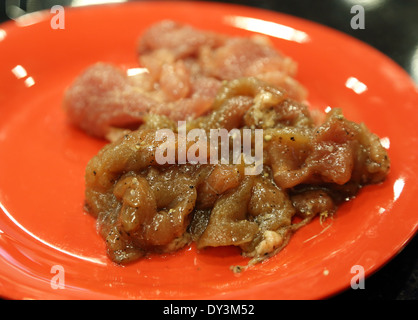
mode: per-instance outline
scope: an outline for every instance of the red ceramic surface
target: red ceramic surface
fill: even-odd
[[[206,3],[140,3],[65,9],[65,30],[51,29],[49,12],[29,17],[20,23],[12,22],[0,25],[0,195],[0,296],[11,299],[317,299],[328,297],[348,287],[353,276],[352,266],[361,265],[369,276],[399,252],[417,230],[418,216],[416,202],[418,191],[416,180],[418,170],[417,127],[418,103],[416,87],[403,70],[386,57],[364,44],[340,33],[316,24],[286,15],[244,7]],[[358,122],[364,122],[388,144],[393,169],[384,184],[364,188],[357,198],[341,207],[330,226],[325,228],[316,220],[296,233],[286,248],[273,258],[240,274],[233,274],[229,269],[230,264],[243,263],[243,259],[234,248],[214,249],[198,253],[193,245],[173,254],[151,257],[125,267],[116,266],[106,257],[104,241],[96,234],[95,220],[83,212],[84,170],[88,160],[105,144],[70,126],[61,107],[63,91],[84,68],[98,61],[103,61],[126,67],[136,67],[135,44],[142,31],[152,23],[168,17],[197,27],[235,35],[250,35],[256,32],[268,33],[276,47],[299,62],[298,78],[309,90],[309,100],[313,108],[341,107],[348,118]],[[65,276],[63,289],[53,289],[57,265]]]

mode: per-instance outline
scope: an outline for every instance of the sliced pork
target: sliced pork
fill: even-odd
[[[116,66],[106,63],[98,63],[87,68],[66,91],[63,104],[71,122],[89,134],[101,138],[112,140],[119,136],[117,132],[124,133],[128,130],[135,129],[142,123],[145,115],[150,113],[165,115],[174,120],[182,120],[193,119],[209,112],[212,103],[223,81],[246,77],[256,77],[285,90],[294,99],[302,102],[306,97],[306,91],[295,79],[297,65],[292,59],[281,54],[265,37],[234,37],[196,29],[191,26],[172,21],[162,21],[152,26],[142,34],[138,42],[137,50],[138,56],[138,68],[132,68],[133,74]]]

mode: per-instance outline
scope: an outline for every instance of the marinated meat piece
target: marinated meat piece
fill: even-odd
[[[212,168],[188,165],[180,166],[159,167],[155,157],[156,148],[164,142],[155,142],[155,131],[147,130],[140,130],[125,136],[122,140],[105,146],[89,163],[86,169],[86,208],[90,213],[98,218],[100,232],[106,240],[110,257],[117,262],[127,262],[138,258],[149,252],[162,252],[176,250],[189,242],[190,238],[185,232],[190,222],[190,216],[195,206],[197,195],[196,189],[209,175]]]
[[[296,63],[276,50],[265,37],[247,38],[232,37],[207,31],[198,30],[190,26],[171,21],[163,21],[153,25],[141,35],[138,46],[138,62],[142,72],[129,76],[125,70],[107,63],[98,63],[87,68],[66,91],[63,104],[71,122],[91,135],[113,141],[130,130],[136,130],[144,121],[144,116],[150,114],[164,115],[175,121],[197,118],[209,112],[216,95],[224,80],[247,77],[257,77],[276,86],[284,88],[292,98],[301,101],[306,98],[306,91],[294,78],[296,71]]]
[[[297,192],[291,195],[292,204],[295,209],[298,216],[305,218],[313,217],[319,214],[324,213],[331,215],[336,212],[336,200],[331,197],[326,189],[327,188],[318,188],[320,189],[306,190],[301,192]]]
[[[325,123],[311,131],[299,128],[271,130],[266,130],[266,135],[270,137],[266,144],[267,157],[264,158],[272,167],[275,183],[284,188],[291,188],[299,184],[310,183],[334,183],[340,185],[346,184],[351,180],[359,184],[375,183],[380,182],[390,169],[390,163],[386,151],[381,145],[377,136],[369,132],[365,125],[359,125],[345,119],[342,115],[340,110],[335,109],[328,114]]]
[[[199,249],[222,246],[238,246],[249,259],[248,266],[262,261],[280,251],[288,242],[294,232],[308,223],[317,216],[332,216],[342,202],[355,196],[359,189],[368,184],[382,182],[390,170],[390,161],[377,136],[370,132],[364,124],[357,124],[344,118],[340,110],[336,109],[327,114],[322,123],[317,124],[305,104],[293,100],[283,91],[255,78],[243,78],[224,82],[210,109],[210,113],[191,120],[180,130],[172,119],[164,115],[148,114],[140,128],[105,146],[89,163],[86,169],[86,209],[97,218],[100,232],[106,241],[110,258],[117,263],[127,263],[151,253],[176,251],[194,240]],[[208,147],[202,163],[178,162],[180,141],[195,128],[207,133],[222,128],[251,131],[252,137],[250,146],[252,151],[256,150],[255,130],[263,130],[263,166],[260,174],[246,174],[246,169],[253,164],[242,161],[245,152],[241,144],[241,158],[230,157],[228,163],[210,162],[210,153],[225,145],[223,141],[216,142],[218,148]],[[168,153],[173,151],[176,157],[174,162],[159,163],[156,154],[164,144]],[[170,145],[156,133],[161,129],[172,129],[174,139]],[[185,151],[194,150],[196,140],[186,140]],[[237,272],[247,267],[236,266],[232,269]],[[210,134],[203,139],[209,145]]]
[[[209,222],[205,230],[197,242],[198,248],[223,246],[236,245],[238,246],[252,241],[258,230],[258,224],[248,220],[248,206],[250,199],[253,183],[253,179],[249,176],[244,179],[240,185],[236,188],[224,193],[215,203],[210,215]]]
[[[243,166],[233,165],[223,165],[221,164],[214,167],[211,173],[199,187],[198,192],[198,197],[196,205],[196,208],[201,209],[205,209],[212,208],[218,197],[227,191],[235,188],[239,186],[244,177]]]

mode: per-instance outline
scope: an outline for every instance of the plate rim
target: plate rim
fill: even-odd
[[[414,86],[415,83],[411,77],[402,67],[385,54],[366,43],[345,33],[313,21],[287,14],[279,12],[236,4],[229,4],[213,2],[202,2],[193,4],[200,6],[216,6],[225,7],[225,6],[237,8],[246,8],[250,10],[255,10],[259,12],[267,12],[271,15],[283,15],[300,21],[305,24],[312,25],[312,24],[325,29],[329,32],[340,34],[351,41],[353,41],[360,45],[365,46],[370,50],[379,55],[389,63],[393,64],[398,69],[397,71],[407,77]],[[409,234],[404,237],[405,241],[397,246],[397,252],[388,253],[385,262],[380,265],[368,270],[367,277],[369,277],[381,269],[385,265],[402,251],[405,247],[416,235],[418,231],[418,227],[416,224],[413,231],[412,229]],[[99,5],[76,8],[70,7],[69,10],[93,10],[100,6],[113,6],[144,5],[147,1],[138,3],[132,2],[120,4],[113,4]],[[0,24],[0,27],[7,31],[16,27],[13,21],[8,21]],[[335,290],[327,295],[323,295],[323,299],[336,294],[348,288],[346,286],[341,285],[339,289]],[[161,1],[160,4],[176,5],[178,3],[188,3],[184,1]],[[19,297],[11,297],[11,299],[19,299]],[[417,88],[415,84],[415,88]]]

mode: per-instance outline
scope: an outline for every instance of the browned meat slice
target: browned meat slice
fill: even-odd
[[[265,149],[268,155],[265,159],[272,169],[275,182],[283,188],[291,188],[300,184],[311,183],[333,183],[339,185],[343,185],[351,181],[360,184],[376,183],[382,180],[389,170],[390,164],[386,150],[381,146],[379,138],[373,134],[363,125],[359,125],[344,118],[340,110],[335,109],[328,114],[325,122],[320,126],[312,130],[297,128],[269,129],[264,132],[269,138]]]
[[[250,147],[256,150],[255,130],[263,129],[263,165],[261,174],[249,175],[245,171],[251,164],[234,160],[243,158],[243,149],[241,155],[227,163],[212,163],[208,161],[214,148],[208,146],[203,163],[179,162],[180,131],[173,120],[165,115],[147,114],[140,128],[105,146],[89,163],[86,169],[86,209],[97,218],[100,232],[106,242],[110,258],[117,263],[130,262],[150,253],[169,252],[177,250],[194,240],[199,250],[209,247],[238,246],[244,255],[252,258],[247,265],[252,265],[273,255],[286,245],[294,232],[311,221],[316,216],[332,216],[341,202],[353,197],[363,185],[382,182],[389,172],[390,162],[377,136],[370,132],[365,125],[352,122],[343,117],[340,110],[333,110],[327,114],[323,123],[317,125],[304,104],[291,99],[282,91],[256,78],[244,78],[224,83],[214,101],[210,113],[187,122],[185,128],[187,134],[195,128],[207,133],[213,129],[248,130],[252,133]],[[158,163],[159,148],[168,141],[157,138],[157,131],[162,128],[173,129],[174,140],[167,147],[167,154],[173,151],[177,160],[170,163]],[[195,141],[186,140],[185,151],[193,150]],[[235,267],[234,271],[241,271],[242,267]]]
[[[208,225],[198,241],[198,248],[203,248],[208,246],[217,247],[217,246],[242,245],[252,241],[258,230],[258,224],[247,219],[247,214],[253,182],[252,177],[246,177],[240,186],[229,191],[224,194],[217,200],[212,209]]]

